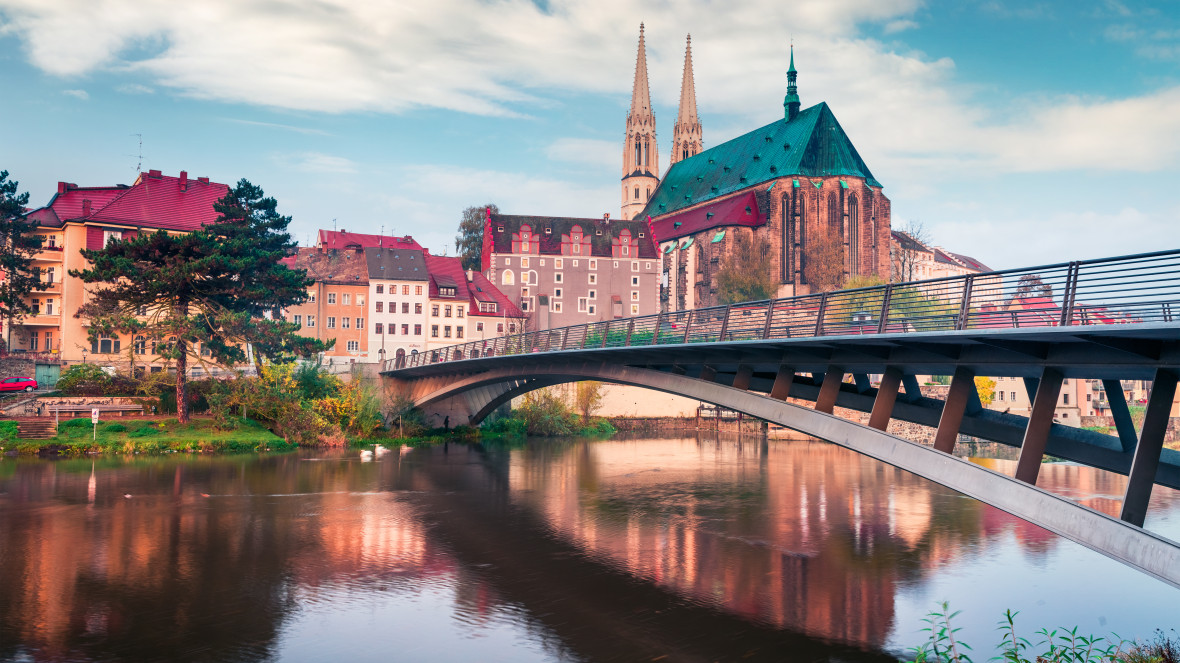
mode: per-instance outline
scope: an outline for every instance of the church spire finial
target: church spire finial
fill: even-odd
[[[801,105],[797,90],[797,72],[795,68],[793,53],[793,42],[791,46],[790,65],[787,72],[788,82],[788,89],[784,101],[785,117],[787,121],[791,121],[798,115]]]
[[[675,163],[699,153],[703,148],[702,131],[697,110],[691,48],[691,35],[688,35],[686,42],[686,52],[678,117],[673,129],[673,149],[670,163]]]
[[[641,22],[631,105],[627,118],[623,156],[622,183],[622,219],[632,219],[641,211],[658,183],[659,163],[654,112],[651,106],[646,57],[644,27]]]

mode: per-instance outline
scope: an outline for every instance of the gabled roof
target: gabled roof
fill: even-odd
[[[367,266],[368,278],[376,280],[428,281],[429,277],[427,264],[424,251],[419,249],[394,249],[369,247],[364,249],[364,256]]]
[[[903,250],[912,251],[919,251],[932,253],[933,249],[920,242],[904,231],[895,230],[891,230],[891,236],[893,241],[898,243]]]
[[[179,177],[165,176],[158,169],[141,173],[133,185],[117,185],[109,187],[78,187],[73,184],[59,183],[58,192],[46,207],[31,212],[27,217],[44,226],[59,226],[66,222],[75,221],[182,231],[193,231],[216,221],[218,215],[212,207],[215,202],[226,195],[229,189],[227,185],[211,182],[206,178],[190,179],[183,170]]]
[[[353,233],[346,231],[332,231],[320,229],[318,233],[317,249],[330,250],[357,249],[373,247],[381,247],[395,249],[422,249],[421,245],[410,236],[398,237],[358,233]]]
[[[427,253],[425,257],[430,276],[429,298],[434,299],[455,300],[468,303],[468,315],[495,317],[525,317],[525,314],[481,273],[476,271],[468,272],[463,268],[461,259],[457,257],[435,256]],[[494,302],[498,305],[496,313],[484,313],[479,310],[479,302]],[[454,287],[456,292],[454,297],[439,297],[439,286],[444,287]]]
[[[469,309],[469,315],[491,317],[498,317],[523,318],[527,315],[480,272],[474,272],[468,286],[473,304]],[[481,301],[486,302],[491,301],[499,305],[496,313],[487,313],[480,311],[478,305]]]
[[[591,242],[591,257],[612,257],[612,240],[618,237],[624,229],[630,230],[633,245],[638,247],[638,258],[656,258],[657,250],[648,231],[647,223],[642,220],[606,220],[595,218],[586,218],[490,214],[490,226],[485,230],[492,233],[493,253],[510,253],[512,249],[512,236],[520,231],[521,225],[528,225],[536,235],[542,255],[561,255],[562,235],[569,235],[573,226],[580,226]]]
[[[782,119],[713,147],[671,166],[639,218],[656,217],[782,177],[792,176],[807,177],[844,176],[864,178],[869,186],[882,187],[873,176],[825,102],[801,111],[793,120]]]
[[[298,248],[295,256],[283,259],[281,262],[291,268],[307,270],[309,276],[318,282],[334,284],[368,285],[368,272],[364,257],[354,252],[325,253],[312,248]]]
[[[995,271],[981,262],[967,255],[950,252],[947,252],[961,264],[970,269],[981,272],[988,272]]]
[[[27,216],[28,220],[33,221],[43,226],[59,227],[64,221],[82,217],[85,201],[89,201],[91,212],[100,209],[130,189],[127,185],[118,185],[107,187],[79,187],[74,184],[59,182],[58,191],[45,207],[30,212]]]

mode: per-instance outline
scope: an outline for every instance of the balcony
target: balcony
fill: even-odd
[[[27,316],[21,320],[18,324],[28,327],[31,326],[43,327],[47,326],[52,327],[58,327],[61,323],[61,317],[58,313],[52,314],[35,313]]]
[[[46,261],[58,263],[62,263],[64,259],[64,252],[62,246],[54,247],[42,246],[31,258],[36,261]]]

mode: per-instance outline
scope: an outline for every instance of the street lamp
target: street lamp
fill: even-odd
[[[385,364],[385,358],[386,352],[383,346],[378,352],[379,356],[379,366],[381,367],[381,371],[385,369],[384,362]]]
[[[86,363],[86,359],[87,351],[84,347],[82,350],[83,363]]]

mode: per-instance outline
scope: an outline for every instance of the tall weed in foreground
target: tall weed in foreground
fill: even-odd
[[[1180,647],[1162,632],[1157,632],[1156,640],[1148,644],[1129,641],[1112,634],[1111,639],[1078,633],[1078,628],[1041,629],[1035,632],[1036,644],[1018,634],[1016,623],[1017,612],[1007,609],[996,627],[1001,633],[1001,641],[997,648],[1000,655],[988,659],[1008,663],[1180,663]],[[968,654],[970,646],[955,637],[961,629],[953,627],[952,621],[959,613],[950,611],[948,602],[942,602],[922,620],[928,625],[921,630],[929,635],[927,641],[913,649],[912,663],[974,663]]]

